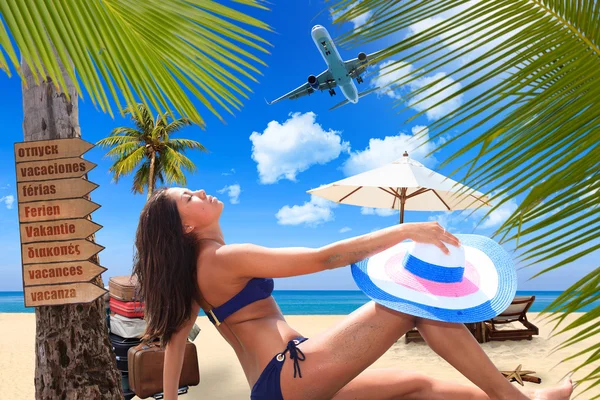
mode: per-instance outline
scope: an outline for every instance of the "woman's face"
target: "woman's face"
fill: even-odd
[[[170,188],[168,191],[168,196],[175,200],[186,233],[192,230],[200,230],[212,225],[218,221],[224,206],[222,202],[215,197],[206,194],[204,190],[193,191],[183,188]]]

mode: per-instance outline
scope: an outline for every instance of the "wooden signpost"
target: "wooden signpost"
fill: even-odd
[[[88,303],[105,294],[106,290],[90,282],[107,269],[87,259],[101,251],[103,247],[86,239],[102,227],[86,218],[101,206],[82,197],[99,186],[88,181],[83,176],[97,165],[80,157],[94,145],[78,138],[15,143],[15,154],[23,271],[23,281],[26,307],[68,304]]]

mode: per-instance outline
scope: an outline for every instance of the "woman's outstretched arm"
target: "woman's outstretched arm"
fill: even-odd
[[[308,274],[349,265],[378,253],[398,243],[408,239],[419,242],[433,244],[446,251],[445,243],[456,246],[460,243],[458,239],[449,233],[436,222],[426,223],[404,224],[394,226],[363,235],[339,241],[317,249],[305,248],[270,248],[249,244],[242,244],[226,245],[216,249],[213,256],[215,261],[222,267],[228,269],[235,275],[247,277],[269,277],[274,278],[295,276]]]
[[[163,372],[163,386],[164,400],[175,400],[178,396],[178,387],[183,364],[186,343],[190,331],[197,318],[200,307],[194,300],[192,307],[192,312],[188,321],[179,328],[172,336],[170,342],[166,345]]]

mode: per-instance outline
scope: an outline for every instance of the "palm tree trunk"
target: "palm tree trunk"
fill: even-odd
[[[150,162],[149,172],[148,185],[148,191],[147,198],[148,200],[151,196],[154,190],[155,182],[155,171],[156,151],[152,150]]]
[[[85,304],[36,307],[36,342],[35,399],[123,399],[120,373],[117,369],[115,355],[112,351],[105,319],[106,315],[104,299],[101,297],[95,301]],[[78,119],[78,98],[74,87],[66,73],[62,70],[70,95],[70,100],[62,93],[58,93],[49,78],[37,86],[29,68],[22,60],[22,68],[26,83],[22,88],[23,96],[24,122],[24,141],[81,137]],[[103,287],[102,279],[100,275],[93,283]],[[98,263],[97,254],[91,260]]]

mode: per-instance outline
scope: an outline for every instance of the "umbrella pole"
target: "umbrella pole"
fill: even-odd
[[[404,212],[406,197],[406,188],[401,188],[400,201],[400,223],[401,225],[404,221]]]

